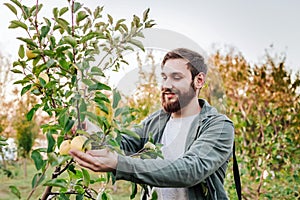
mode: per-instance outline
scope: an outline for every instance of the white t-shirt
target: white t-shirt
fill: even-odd
[[[166,125],[161,141],[163,147],[161,148],[164,159],[175,160],[184,154],[186,139],[192,122],[198,114],[187,117],[181,118],[170,118]],[[157,192],[159,200],[188,200],[187,192],[187,188],[154,188]]]

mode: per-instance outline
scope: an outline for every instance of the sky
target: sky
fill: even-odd
[[[249,62],[256,63],[265,55],[265,50],[272,45],[274,52],[280,54],[283,52],[287,58],[286,62],[289,69],[295,71],[300,69],[300,0],[253,0],[249,1],[243,0],[229,0],[225,1],[219,0],[133,0],[81,0],[85,5],[92,8],[98,5],[104,6],[104,11],[110,14],[115,18],[125,18],[130,19],[134,13],[140,17],[145,9],[150,8],[150,17],[154,19],[157,24],[155,28],[167,30],[183,35],[198,44],[202,49],[208,53],[212,51],[214,45],[221,46],[228,45],[233,46],[244,55]],[[8,29],[9,21],[15,19],[13,14],[9,10],[3,3],[9,1],[3,0],[0,6],[0,44],[1,52],[12,56],[13,58],[17,56],[19,42],[16,38],[25,32],[16,31],[18,29]],[[51,14],[53,7],[67,6],[67,0],[39,0],[39,2],[44,4],[44,9],[46,13]],[[35,2],[35,0],[26,0],[26,2]]]

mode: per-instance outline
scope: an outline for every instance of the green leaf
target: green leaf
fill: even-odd
[[[94,11],[93,16],[94,14],[94,18],[100,18],[101,16],[101,12],[103,11],[103,7],[100,7],[98,5]]]
[[[29,45],[29,46],[33,47],[38,48],[38,46],[32,39],[28,38],[17,37],[17,39],[22,41]]]
[[[125,19],[121,19],[117,21],[115,28],[115,30],[119,30],[120,26],[121,26],[122,22],[127,21]]]
[[[76,17],[76,21],[77,25],[79,25],[80,21],[84,20],[87,16],[88,18],[88,16],[85,11],[82,11],[78,12],[78,13]]]
[[[92,38],[96,37],[96,33],[95,32],[91,32],[81,38],[80,42],[83,43],[84,43],[89,40],[94,39]]]
[[[74,8],[73,12],[76,13],[82,6],[83,5],[78,2],[75,2],[74,4]]]
[[[109,199],[107,193],[104,191],[101,196],[101,200],[108,200]]]
[[[137,32],[136,35],[138,37],[145,38],[145,36],[144,36],[143,32]]]
[[[113,109],[117,108],[118,105],[121,99],[121,94],[120,96],[119,90],[118,92],[115,88],[113,91],[113,106],[112,104]]]
[[[72,37],[70,36],[65,36],[64,39],[65,42],[69,44],[73,47],[75,47],[77,44],[76,40]]]
[[[19,57],[23,59],[25,55],[25,50],[23,45],[20,45],[18,53]]]
[[[56,46],[56,40],[54,36],[52,34],[50,37],[50,49],[53,50]],[[50,26],[50,25],[49,24],[49,26]]]
[[[108,95],[106,95],[101,92],[96,92],[95,95],[96,98],[97,96],[98,100],[104,101],[108,103],[110,103],[110,101],[108,97],[106,96]]]
[[[105,84],[101,83],[97,83],[92,85],[88,88],[88,91],[101,90],[111,90],[111,88]]]
[[[97,104],[98,107],[107,114],[109,113],[109,111],[102,98],[98,97],[95,97],[94,100]]]
[[[151,8],[149,8],[145,10],[143,14],[143,22],[146,22],[147,18],[148,20],[148,16],[150,9]]]
[[[26,20],[31,16],[29,11],[29,7],[28,7],[23,4],[21,10],[22,8],[22,15],[23,13],[22,17]]]
[[[68,11],[69,8],[68,7],[65,7],[61,8],[59,12],[59,16],[61,16]]]
[[[49,27],[51,27],[51,22],[48,18],[44,17],[43,18],[44,20]]]
[[[32,109],[31,107],[31,109],[26,115],[27,120],[30,121],[31,121],[37,109],[33,107]]]
[[[64,59],[60,59],[59,62],[60,66],[64,69],[69,70],[70,68],[71,63],[68,62]]]
[[[10,70],[10,71],[16,74],[22,74],[24,73],[20,70],[16,69],[14,69]]]
[[[9,186],[11,193],[12,193],[17,197],[19,198],[17,199],[21,199],[21,194],[17,187],[13,185],[12,185],[10,186]]]
[[[69,26],[68,28],[69,24],[65,19],[61,18],[57,18],[56,20],[57,22],[60,26],[62,28],[65,30],[68,30]]]
[[[39,3],[38,5],[38,9],[35,4],[33,7],[32,6],[29,12],[31,16],[36,16],[38,12],[42,9],[43,5],[44,4]]]
[[[5,5],[16,15],[17,15],[17,11],[15,7],[12,5],[8,3],[4,3],[4,5]]]
[[[76,194],[76,200],[83,200],[84,198],[84,194]]]
[[[93,121],[95,122],[98,121],[98,117],[95,113],[91,112],[86,111],[88,112],[84,113]]]
[[[108,19],[110,24],[113,24],[113,19],[111,15],[107,14]]]
[[[104,78],[105,75],[101,69],[97,67],[92,67],[91,72],[92,75],[101,76],[103,76]]]
[[[64,179],[52,179],[43,184],[45,186],[51,186],[56,187],[67,188],[67,181]]]
[[[65,127],[64,128],[65,133],[66,132],[70,131],[73,126],[75,122],[75,121],[70,118],[69,118],[67,122]]]
[[[21,96],[23,96],[26,92],[30,90],[32,86],[32,84],[30,84],[22,88],[21,92]]]
[[[52,10],[54,18],[57,19],[58,15],[58,8],[57,7],[53,8],[53,12]]]
[[[42,38],[46,37],[50,30],[50,27],[48,26],[43,26],[41,29],[41,33],[40,38]]]
[[[82,81],[85,85],[90,86],[94,84],[94,82],[89,79],[83,79]]]
[[[126,24],[120,24],[120,25],[124,30],[127,34],[128,31],[128,28]]]
[[[124,108],[117,108],[115,111],[114,116],[115,118],[121,114],[123,112]]]
[[[86,169],[82,168],[83,180],[83,182],[84,186],[88,187],[90,183],[90,175],[88,171]]]
[[[42,65],[38,65],[34,66],[32,70],[33,74],[39,74],[46,69],[47,69],[47,65],[45,64],[40,64]]]
[[[11,0],[11,2],[12,2],[18,6],[19,8],[23,8],[22,7],[21,3],[17,0]]]
[[[109,86],[102,83],[98,83],[91,85],[88,89],[89,91],[98,90],[111,90],[111,88]]]
[[[130,39],[128,42],[136,46],[142,50],[145,51],[144,47],[141,41],[134,39]]]
[[[137,193],[137,184],[132,182],[131,185],[131,192],[130,199],[134,199]]]
[[[55,151],[54,150],[55,144],[55,140],[52,135],[51,132],[47,132],[46,136],[47,138],[48,144],[47,153]]]
[[[33,178],[32,181],[32,188],[34,188],[38,186],[45,178],[45,175],[41,173],[36,173]]]
[[[39,150],[37,149],[38,150],[33,150],[31,154],[31,157],[34,161],[36,169],[39,170],[44,166],[45,162],[43,159],[42,155],[41,155]]]
[[[28,29],[27,25],[26,24],[22,22],[17,20],[14,20],[9,23],[11,23],[9,27],[7,28],[13,28],[11,29],[20,27],[26,30]]]
[[[150,28],[154,26],[155,25],[156,25],[154,22],[154,20],[150,20],[145,23],[145,28]]]

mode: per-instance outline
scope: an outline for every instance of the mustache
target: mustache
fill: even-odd
[[[180,92],[178,90],[169,88],[162,88],[161,90],[162,94],[168,93],[172,93],[177,94]]]

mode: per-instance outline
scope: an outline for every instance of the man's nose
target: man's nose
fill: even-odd
[[[172,88],[172,81],[168,78],[166,79],[162,82],[162,87],[165,88]]]

